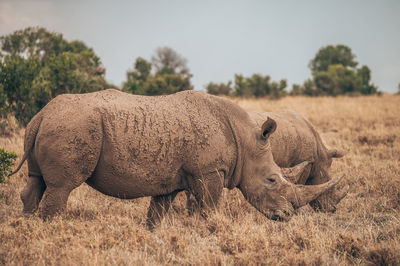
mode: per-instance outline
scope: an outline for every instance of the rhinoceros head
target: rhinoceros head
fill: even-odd
[[[242,177],[238,186],[247,200],[258,210],[267,217],[274,220],[288,220],[293,213],[295,209],[305,205],[336,185],[344,175],[330,180],[324,184],[316,185],[296,185],[285,179],[280,168],[274,162],[272,153],[268,138],[275,130],[277,126],[273,119],[269,118],[262,125],[261,130],[258,128],[258,135],[255,142],[247,143],[247,148],[244,152],[245,163],[243,163],[242,172]]]

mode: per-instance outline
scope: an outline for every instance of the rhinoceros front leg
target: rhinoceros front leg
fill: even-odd
[[[190,191],[185,191],[186,197],[186,208],[190,216],[194,214],[199,208],[198,203],[194,197],[192,197],[192,195]]]
[[[152,230],[156,224],[157,225],[160,222],[169,209],[171,204],[176,196],[178,192],[178,190],[166,195],[154,196],[151,199],[150,204],[147,215],[146,225],[149,230]]]
[[[201,213],[203,217],[207,218],[209,210],[215,209],[218,204],[223,188],[224,175],[222,171],[217,171],[212,173],[195,178],[194,178],[193,182],[190,186],[191,191],[195,196],[199,206]]]

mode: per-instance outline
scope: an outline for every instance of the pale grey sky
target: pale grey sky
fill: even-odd
[[[344,44],[350,47],[360,65],[368,65],[372,71],[372,80],[382,91],[395,92],[400,81],[400,0],[348,0],[330,1],[320,0],[298,1],[294,0],[272,1],[196,1],[182,0],[114,1],[8,0],[0,0],[0,36],[30,26],[42,26],[52,31],[62,33],[67,40],[80,39],[95,50],[107,70],[106,78],[118,86],[125,80],[127,70],[132,68],[134,60],[139,56],[149,59],[157,47],[169,46],[188,59],[188,65],[193,75],[192,81],[196,89],[203,89],[208,82],[226,82],[233,79],[235,73],[250,75],[254,73],[269,74],[273,80],[287,79],[291,88],[291,83],[302,83],[311,76],[308,64],[320,47],[332,44]]]

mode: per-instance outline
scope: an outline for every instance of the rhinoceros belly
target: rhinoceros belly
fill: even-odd
[[[168,165],[162,162],[149,160],[132,156],[128,157],[124,157],[109,150],[108,152],[103,152],[92,176],[87,181],[88,184],[104,194],[120,198],[129,199],[147,196],[151,196],[168,194],[179,189],[184,189],[184,175],[181,169],[182,166],[175,162]]]

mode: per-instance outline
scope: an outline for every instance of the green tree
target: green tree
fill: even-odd
[[[245,97],[249,97],[252,96],[252,92],[251,92],[247,83],[247,79],[241,74],[235,74],[234,79],[234,92],[235,96]]]
[[[251,77],[247,78],[247,85],[249,86],[249,90],[251,91],[253,96],[258,97],[262,97],[268,95],[271,91],[270,76],[267,75],[265,76],[258,74],[253,74]]]
[[[230,81],[227,83],[215,83],[211,82],[206,85],[206,89],[207,93],[215,95],[230,95],[232,91],[232,86],[231,88],[232,82]]]
[[[145,95],[164,95],[171,94],[182,91],[187,90],[192,90],[193,88],[190,82],[189,78],[183,76],[178,74],[165,74],[159,75],[149,77],[143,85],[143,90]]]
[[[60,55],[51,57],[34,80],[32,84],[32,91],[35,101],[36,106],[40,109],[45,106],[48,102],[59,94],[68,93],[84,93],[98,91],[106,88],[107,84],[104,79],[102,70],[97,69],[97,64],[91,61],[91,55],[85,51],[80,53],[64,52]]]
[[[134,70],[132,71],[127,71],[127,79],[124,83],[122,87],[124,91],[129,92],[133,94],[145,94],[145,92],[143,88],[144,84],[150,75],[151,74],[152,64],[144,59],[140,57],[138,58],[137,58],[134,64]]]
[[[44,65],[50,56],[60,54],[68,49],[68,42],[62,38],[62,34],[49,32],[44,28],[33,27],[29,27],[22,30],[18,30],[8,35],[0,36],[1,50],[0,56],[4,57],[8,55],[18,55],[28,57],[34,56],[40,60]]]
[[[293,96],[297,96],[302,94],[302,89],[301,85],[297,84],[292,84],[292,88],[289,94],[289,95]]]
[[[310,62],[309,66],[312,72],[313,80],[312,81],[307,81],[300,89],[300,93],[313,96],[318,95],[330,95],[335,96],[341,94],[370,94],[378,92],[378,88],[374,85],[370,83],[371,75],[370,69],[365,65],[358,69],[356,67],[358,63],[355,61],[355,57],[350,48],[344,45],[329,45],[321,48]]]
[[[286,89],[287,85],[287,80],[283,79],[278,82],[280,83],[273,81],[270,86],[270,91],[269,93],[272,98],[277,99],[287,95]]]
[[[33,81],[39,73],[41,68],[39,60],[35,57],[31,57],[25,59],[19,55],[9,55],[0,62],[0,84],[2,84],[2,96],[0,113],[1,117],[5,117],[10,113],[14,115],[18,121],[24,124],[30,121],[30,119],[38,110],[37,106],[35,106],[32,91],[31,89]]]
[[[123,90],[134,94],[147,95],[161,95],[175,93],[181,91],[194,89],[190,81],[192,75],[190,73],[186,63],[188,61],[172,49],[168,47],[163,47],[157,49],[152,57],[152,61],[150,62],[142,58],[137,58],[134,64],[134,69],[127,71],[127,79],[123,85]],[[154,75],[152,72],[154,69]]]
[[[352,94],[361,92],[361,79],[357,72],[351,69],[347,68],[342,65],[338,64],[339,65],[330,65],[326,71],[317,72],[314,77],[314,81],[317,88],[318,88],[321,95],[330,95],[335,96],[341,94]]]
[[[2,84],[2,91],[0,95],[0,102],[4,103],[1,108],[0,113],[3,118],[10,113],[14,114],[19,122],[25,124],[49,101],[56,96],[63,93],[78,93],[89,92],[113,87],[104,80],[105,71],[98,56],[81,41],[68,42],[63,38],[62,34],[50,32],[43,28],[26,28],[0,37],[0,84]]]
[[[361,82],[361,93],[364,94],[373,94],[378,92],[378,88],[374,85],[370,83],[371,76],[371,72],[368,66],[364,65],[359,69],[358,68],[357,73],[360,78]]]
[[[235,78],[234,93],[235,96],[250,97],[252,96],[257,97],[262,97],[269,96],[273,98],[279,98],[286,95],[286,90],[287,82],[286,80],[282,80],[278,82],[272,81],[268,75],[254,74],[250,77],[245,77],[240,74],[235,74]]]
[[[311,79],[307,79],[309,80],[306,80],[301,88],[302,93],[308,96],[318,96],[320,93],[313,80]]]
[[[190,71],[187,65],[187,60],[176,52],[176,51],[169,47],[158,47],[155,52],[151,59],[153,65],[157,75],[170,74],[179,74],[186,77],[191,77]]]
[[[343,66],[352,68],[356,67],[358,63],[355,60],[355,56],[352,52],[350,48],[344,45],[340,45],[332,46],[334,45],[329,45],[319,49],[319,50],[313,59],[310,61],[309,66],[312,72],[315,73],[323,71],[328,71],[329,65],[335,65],[339,64]]]

